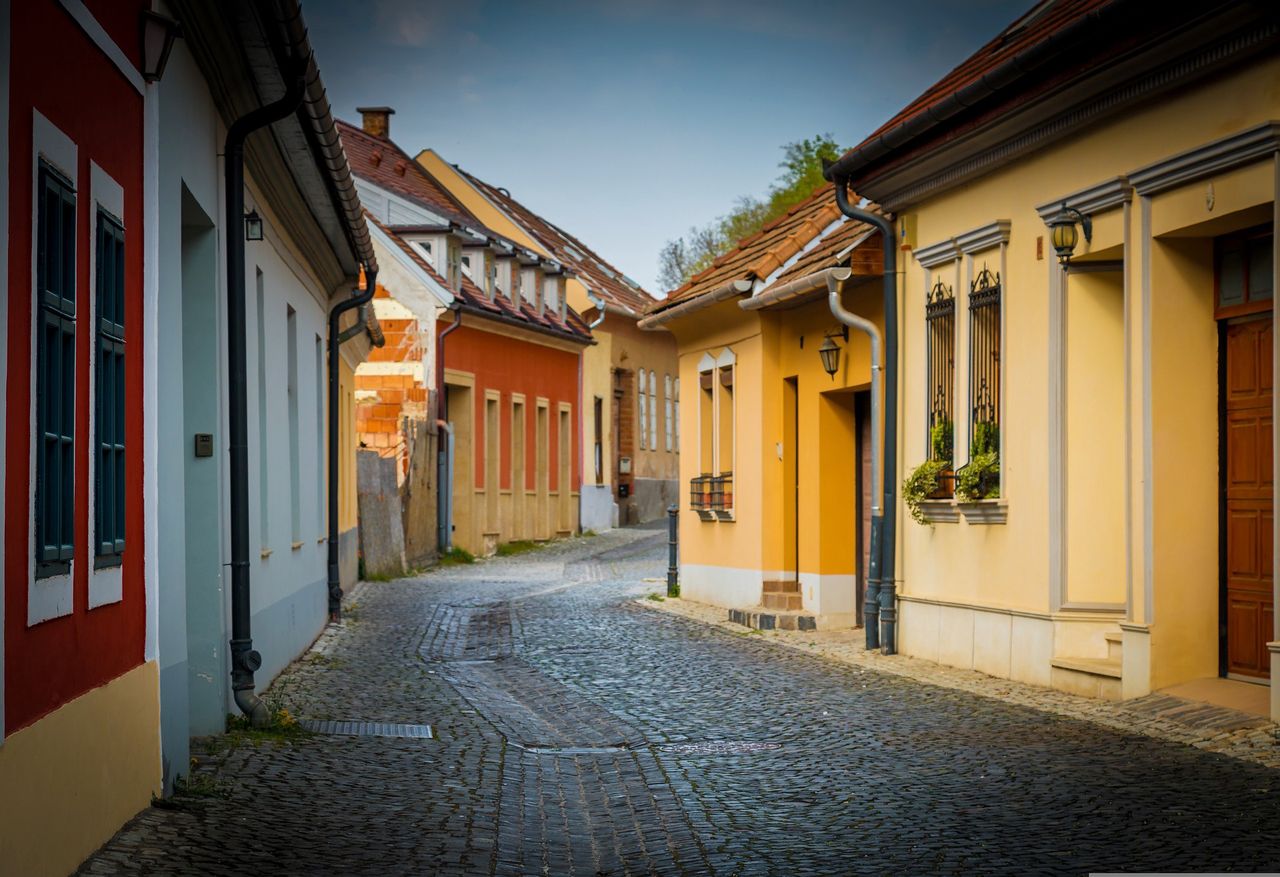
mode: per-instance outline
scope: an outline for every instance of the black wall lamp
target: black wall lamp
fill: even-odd
[[[1062,266],[1068,265],[1078,241],[1076,223],[1078,218],[1086,242],[1091,242],[1092,232],[1092,219],[1074,208],[1068,207],[1064,200],[1060,210],[1049,223],[1051,232],[1051,241]]]
[[[245,234],[246,241],[263,241],[263,221],[255,209],[244,216]]]
[[[840,346],[835,340],[837,335],[841,336],[848,342],[847,327],[843,327],[839,332],[827,332],[824,336],[824,340],[818,351],[824,371],[834,380],[834,376],[839,369]]]
[[[175,40],[181,35],[181,25],[172,18],[144,9],[141,14],[143,61],[141,73],[145,82],[158,82],[163,74]]]

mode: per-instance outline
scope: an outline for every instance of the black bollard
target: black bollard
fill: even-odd
[[[678,574],[678,506],[673,504],[667,508],[669,536],[669,563],[667,575],[667,597],[679,597],[680,593]]]

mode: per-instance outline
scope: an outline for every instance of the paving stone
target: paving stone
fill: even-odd
[[[522,556],[439,570],[412,579],[362,584],[347,598],[347,615],[278,678],[266,696],[305,721],[433,728],[434,738],[315,735],[286,744],[230,745],[227,737],[198,741],[199,771],[216,782],[217,793],[140,813],[80,873],[317,874],[699,874],[1078,873],[1112,870],[1267,870],[1280,861],[1280,773],[1259,763],[1276,754],[1271,728],[1190,727],[1169,719],[1169,709],[1128,710],[1000,681],[948,675],[935,665],[862,653],[830,631],[732,632],[721,609],[712,621],[684,602],[638,600],[662,587],[666,548],[663,531],[640,529],[560,542]]]

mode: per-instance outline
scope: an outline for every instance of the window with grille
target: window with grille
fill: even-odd
[[[929,459],[949,464],[953,460],[955,344],[955,301],[953,289],[939,279],[927,295],[926,311],[928,362],[928,434]]]
[[[984,266],[971,285],[969,301],[970,319],[970,383],[969,387],[971,411],[970,424],[970,464],[985,455],[991,455],[998,460],[1000,444],[1000,430],[1001,284],[999,273],[994,273]],[[998,490],[998,475],[994,475],[989,483],[980,485],[978,496],[991,495]]]
[[[658,414],[656,372],[650,371],[648,375],[649,417],[649,449],[658,451],[657,412]]]
[[[38,173],[37,194],[36,318],[37,322],[36,452],[37,458],[35,501],[35,561],[37,578],[69,573],[74,551],[73,514],[75,490],[74,478],[75,408],[75,324],[76,214],[75,192],[69,181],[55,170],[41,162]]]
[[[677,376],[673,381],[674,392],[673,413],[674,447],[675,453],[679,454],[680,444],[680,380]]]
[[[673,432],[674,426],[672,380],[668,373],[664,378],[664,385],[665,447],[667,452],[671,452],[673,448]]]
[[[95,364],[95,434],[96,455],[94,473],[95,567],[119,565],[125,544],[125,343],[124,230],[121,224],[107,212],[98,210],[95,249],[96,326],[97,344]]]

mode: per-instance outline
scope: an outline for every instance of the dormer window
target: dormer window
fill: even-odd
[[[451,288],[456,291],[461,290],[462,261],[461,249],[456,241],[449,239],[447,243],[447,279]]]
[[[433,248],[431,242],[427,241],[412,241],[411,244],[417,251],[430,265],[434,266],[435,264],[433,253]]]
[[[471,256],[467,255],[463,255],[461,258],[461,270],[468,278],[475,279],[472,271]]]

